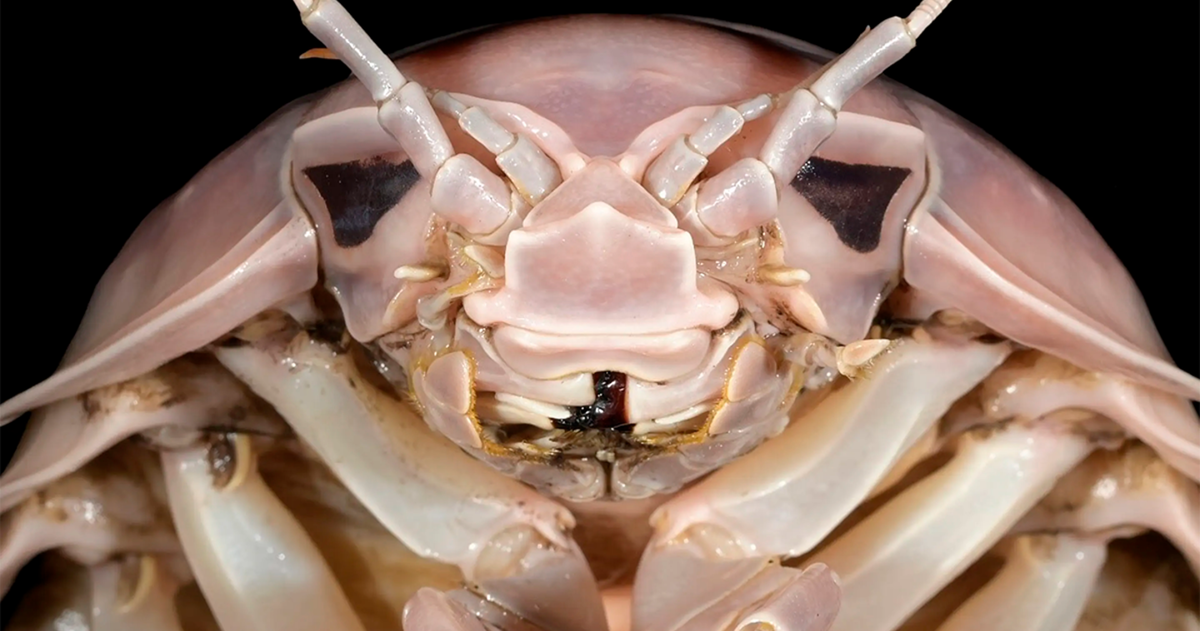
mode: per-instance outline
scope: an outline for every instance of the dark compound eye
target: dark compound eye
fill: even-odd
[[[811,203],[821,216],[831,223],[839,238],[845,245],[858,252],[867,253],[877,248],[880,242],[882,225],[889,205],[896,192],[911,173],[911,169],[896,167],[845,163],[813,157],[803,165],[791,183],[792,187]]]
[[[376,225],[388,211],[395,207],[420,178],[418,173],[410,160],[398,164],[380,159],[309,167],[303,171],[320,193],[329,211],[336,243],[343,247],[352,247],[362,244],[370,237]]]

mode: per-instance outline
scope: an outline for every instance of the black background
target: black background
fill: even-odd
[[[145,214],[180,187],[209,160],[287,102],[349,76],[339,62],[296,59],[303,51],[320,45],[301,24],[292,2],[257,1],[226,3],[6,3],[3,74],[3,191],[0,213],[0,397],[7,399],[51,374],[84,312],[92,287]],[[1200,321],[1198,165],[1197,3],[1125,5],[1120,14],[1098,13],[1082,2],[1020,3],[959,0],[923,35],[917,48],[887,74],[931,97],[985,129],[1067,193],[1078,204],[1137,280],[1174,359],[1185,371],[1197,374]],[[730,2],[728,10],[706,12],[697,5],[639,5],[636,9],[698,15],[763,26],[837,51],[846,47],[867,27],[893,15],[907,15],[917,0],[857,1],[840,3]],[[545,15],[508,1],[493,8],[469,8],[467,3],[372,2],[348,0],[344,4],[386,52],[475,26]],[[564,12],[631,11],[629,5],[572,3]],[[14,431],[3,433],[5,456],[13,447]],[[1058,247],[1030,234],[1030,247]]]

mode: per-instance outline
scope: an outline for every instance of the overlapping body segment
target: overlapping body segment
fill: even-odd
[[[147,218],[101,284],[60,371],[0,408],[4,421],[34,409],[26,442],[0,479],[0,510],[20,532],[34,532],[61,476],[95,477],[83,464],[113,447],[161,453],[149,476],[180,545],[147,547],[104,520],[72,522],[61,537],[0,541],[5,577],[38,551],[60,549],[77,564],[147,559],[126,579],[148,585],[152,563],[172,567],[154,599],[195,581],[223,630],[335,624],[345,628],[602,630],[837,629],[962,628],[1006,612],[1023,628],[1074,628],[1102,574],[1110,541],[1155,532],[1173,547],[1163,564],[1198,568],[1200,494],[1200,380],[1173,366],[1133,280],[1071,201],[980,130],[879,74],[906,54],[947,3],[927,0],[906,18],[883,21],[841,55],[750,28],[678,18],[573,16],[467,33],[389,61],[337,1],[297,2],[304,23],[357,78],[284,108]],[[365,531],[387,551],[370,565],[374,583],[352,580],[333,548]],[[1018,608],[1048,572],[1065,577],[1064,597]],[[1115,481],[1118,491],[1062,507],[1091,477]],[[293,612],[262,618],[250,601],[288,602],[288,589],[306,596]],[[1186,581],[1169,586],[1178,620],[1197,620]],[[259,567],[223,550],[262,554],[264,542],[284,552]],[[977,568],[991,557],[1009,560],[994,580]],[[321,483],[297,493],[288,469]],[[696,578],[691,590],[670,583],[680,572]],[[612,540],[637,551],[615,556]],[[956,587],[978,573],[976,590]]]

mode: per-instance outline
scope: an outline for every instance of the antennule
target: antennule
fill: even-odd
[[[844,53],[827,64],[809,86],[794,90],[777,123],[765,142],[760,154],[762,160],[772,171],[780,184],[786,184],[823,141],[833,134],[836,124],[836,115],[850,98],[915,47],[917,38],[949,4],[951,0],[923,0],[906,20],[896,17],[891,18],[865,33]]]
[[[432,178],[441,166],[455,152],[420,84],[408,81],[337,0],[294,0],[306,27],[351,69],[353,73],[370,91],[379,109],[379,122],[409,156],[418,172],[423,176]]]
[[[919,6],[912,12],[906,20],[909,29],[914,39],[918,37],[940,14],[950,4],[951,0],[923,0]]]
[[[343,60],[357,78],[368,87],[374,100],[379,103],[393,96],[407,81],[387,56],[370,38],[337,0],[294,0],[301,12],[302,21],[309,31],[327,46],[337,58]]]

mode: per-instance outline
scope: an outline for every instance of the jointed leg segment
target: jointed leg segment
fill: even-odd
[[[248,344],[235,344],[216,349],[217,357],[261,396],[269,401],[309,445],[327,462],[342,482],[380,521],[417,554],[459,565],[470,586],[469,591],[451,595],[460,602],[474,603],[481,615],[498,608],[546,631],[563,629],[604,630],[604,615],[597,586],[585,559],[566,532],[574,523],[568,510],[514,480],[501,476],[430,429],[409,407],[376,388],[360,375],[350,355],[297,329],[286,329]]]
[[[243,434],[188,449],[163,451],[162,460],[175,526],[195,577],[223,630],[265,631],[342,629],[356,631],[363,628],[316,546],[258,473],[251,439]]]

